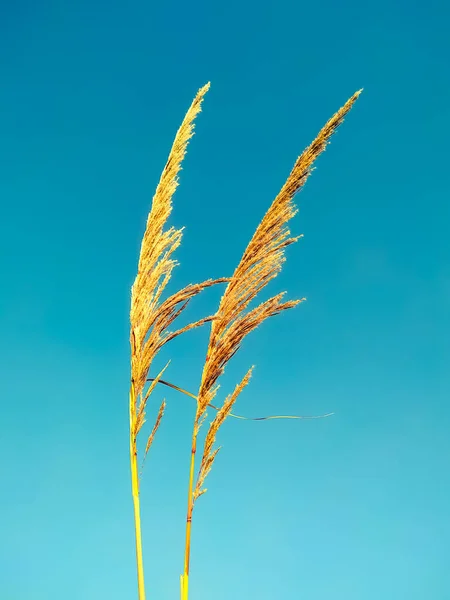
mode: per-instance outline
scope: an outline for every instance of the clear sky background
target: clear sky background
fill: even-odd
[[[286,178],[296,158],[322,126],[357,88],[365,90],[297,199],[301,209],[291,228],[306,237],[290,249],[284,272],[270,287],[271,294],[287,289],[291,298],[307,296],[307,303],[267,323],[247,340],[222,381],[225,394],[253,363],[256,367],[251,385],[241,396],[235,410],[250,416],[279,413],[319,414],[334,411],[334,417],[315,421],[227,422],[219,436],[223,448],[194,514],[191,583],[192,600],[447,600],[450,596],[449,432],[450,276],[448,149],[450,106],[448,4],[442,0],[359,2],[354,0],[186,2],[20,1],[0,4],[0,270],[0,394],[0,600],[120,600],[136,598],[134,539],[128,462],[129,296],[147,212],[175,133],[199,86],[212,80],[176,193],[172,224],[187,227],[172,288],[231,273],[259,221]],[[148,600],[179,598],[193,402],[173,391],[157,390],[151,415],[165,395],[168,411],[148,461],[142,485],[143,536]],[[154,368],[173,358],[167,378],[195,392],[209,334],[206,328],[172,343]],[[211,290],[194,302],[186,319],[213,312],[221,290]]]

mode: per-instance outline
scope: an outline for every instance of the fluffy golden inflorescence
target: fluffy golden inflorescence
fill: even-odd
[[[188,301],[194,295],[212,283],[208,281],[198,286],[188,286],[159,305],[161,295],[169,280],[173,269],[178,263],[171,257],[181,242],[182,230],[171,227],[165,232],[164,228],[172,210],[172,197],[178,185],[178,174],[187,149],[187,145],[194,132],[194,119],[200,111],[203,98],[209,88],[209,83],[199,90],[177,133],[154,196],[141,246],[137,276],[132,287],[130,316],[131,332],[131,374],[135,387],[136,397],[142,392],[151,362],[155,354],[166,341],[167,329],[180,311],[179,305]]]
[[[312,143],[298,158],[287,180],[263,218],[242,257],[222,297],[218,310],[212,323],[209,343],[199,391],[196,423],[197,429],[207,408],[218,390],[217,382],[227,363],[239,348],[244,337],[260,325],[265,319],[297,305],[301,300],[283,301],[284,292],[279,294],[248,310],[249,305],[259,293],[279,272],[285,259],[284,253],[285,248],[300,238],[291,236],[287,224],[297,212],[294,202],[294,197],[304,184],[312,170],[312,166],[317,157],[325,150],[330,138],[351,108],[361,92],[357,91],[345,104],[326,124]],[[212,444],[218,429],[230,412],[241,390],[247,385],[250,371],[233,394],[229,396],[221,410],[210,425],[194,496],[198,497],[202,492],[203,482],[212,465],[217,452],[212,450]]]
[[[178,176],[188,143],[194,132],[194,120],[200,111],[203,98],[209,88],[209,83],[198,91],[177,133],[154,196],[141,246],[137,275],[132,287],[130,316],[131,374],[135,405],[132,414],[135,421],[133,427],[135,437],[145,421],[145,406],[154,385],[144,394],[148,373],[154,358],[161,348],[168,342],[179,335],[210,321],[213,317],[207,317],[172,332],[168,329],[186,307],[191,299],[203,290],[217,283],[228,282],[226,278],[205,281],[199,284],[190,284],[161,302],[161,296],[177,263],[172,256],[181,243],[182,229],[164,229],[172,210],[172,197],[178,185]],[[163,409],[161,409],[157,421],[158,426],[162,417]],[[149,439],[149,444],[153,440],[154,432]]]

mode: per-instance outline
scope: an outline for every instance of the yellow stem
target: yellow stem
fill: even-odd
[[[194,480],[195,460],[197,436],[197,418],[195,423],[192,441],[190,471],[188,493],[188,500],[186,524],[185,552],[184,563],[184,573],[181,577],[181,600],[188,600],[189,569],[190,561],[191,530],[193,507],[193,490]]]
[[[130,390],[130,457],[131,471],[132,491],[134,510],[135,536],[136,544],[136,557],[137,567],[138,589],[138,600],[145,600],[144,572],[143,567],[142,545],[141,532],[140,512],[139,483],[136,438],[135,430],[136,418],[136,401],[133,383]]]

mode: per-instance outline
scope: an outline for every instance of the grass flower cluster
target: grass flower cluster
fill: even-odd
[[[252,367],[220,405],[213,404],[219,389],[219,381],[227,364],[239,349],[245,337],[269,318],[296,306],[303,300],[285,300],[282,292],[250,308],[260,293],[279,273],[285,260],[285,249],[300,238],[291,236],[288,223],[297,213],[293,197],[302,188],[311,172],[314,161],[325,149],[331,137],[352,107],[362,90],[356,92],[325,125],[314,140],[297,159],[288,178],[258,226],[232,276],[189,285],[164,299],[163,294],[177,263],[173,255],[182,241],[182,229],[167,228],[167,222],[172,210],[172,199],[178,185],[178,177],[189,140],[193,136],[195,119],[201,110],[202,101],[209,88],[209,83],[198,91],[178,131],[155,193],[142,242],[136,278],[132,287],[130,318],[131,378],[129,401],[130,427],[130,459],[135,528],[138,593],[139,600],[145,600],[145,592],[140,513],[139,472],[137,441],[146,419],[146,406],[157,384],[169,386],[196,399],[196,410],[192,425],[192,440],[189,466],[184,565],[180,581],[181,600],[188,600],[192,518],[196,500],[207,491],[204,484],[220,449],[214,446],[220,428],[228,417],[246,419],[232,411],[240,392],[249,384]],[[185,332],[204,325],[210,326],[210,334],[197,395],[188,392],[162,378],[168,365],[154,377],[149,376],[154,359],[163,346]],[[226,285],[218,307],[211,315],[177,329],[176,322],[191,300],[205,289],[218,284]],[[197,441],[200,429],[205,424],[208,406],[216,412],[208,427],[201,455],[197,459]],[[145,446],[143,461],[147,455],[164,415],[165,403],[163,401]],[[309,417],[276,415],[254,419],[287,418],[305,418]]]

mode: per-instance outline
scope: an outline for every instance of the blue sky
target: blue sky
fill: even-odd
[[[359,87],[365,90],[298,198],[300,209],[291,229],[306,236],[288,251],[286,267],[269,291],[288,290],[290,297],[308,296],[305,304],[267,323],[249,338],[222,380],[225,394],[253,363],[256,367],[251,385],[241,396],[236,409],[247,415],[336,412],[330,419],[314,421],[227,422],[219,436],[223,449],[194,515],[191,581],[191,599],[444,600],[450,596],[449,434],[450,280],[448,149],[450,99],[448,26],[449,10],[443,1],[318,2],[170,2],[118,1],[17,1],[0,7],[0,149],[1,391],[0,598],[7,600],[120,600],[137,597],[127,439],[129,361],[128,332],[129,295],[147,212],[175,133],[198,87],[212,80],[182,172],[171,222],[186,229],[172,288],[231,273],[262,215],[284,182],[296,158],[330,116]],[[169,408],[146,466],[142,487],[143,534],[148,600],[177,599],[182,561],[190,436],[194,407],[188,398],[159,389],[152,411],[165,394]],[[205,328],[173,343],[154,367],[173,359],[167,378],[195,392],[209,334]],[[221,290],[209,290],[191,306],[189,319],[214,311]]]

